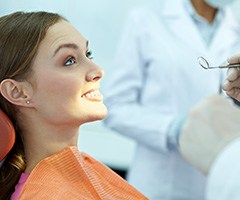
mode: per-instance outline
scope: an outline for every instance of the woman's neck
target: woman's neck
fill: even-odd
[[[204,0],[191,0],[193,6],[198,14],[204,18],[210,23],[212,23],[214,20],[216,14],[218,10],[219,9],[214,8],[206,3]]]
[[[30,173],[37,164],[42,160],[70,146],[77,146],[78,138],[78,128],[75,128],[75,130],[71,130],[67,129],[64,131],[63,129],[56,131],[51,131],[51,132],[41,129],[41,131],[37,131],[29,133],[24,133],[24,145],[26,160],[26,167],[25,171],[26,173]]]

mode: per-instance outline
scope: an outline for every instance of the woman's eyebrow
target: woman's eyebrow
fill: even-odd
[[[79,50],[78,44],[77,46],[75,43],[64,43],[66,44],[62,44],[59,46],[58,47],[54,52],[53,57],[62,49],[64,48],[68,48],[76,50]],[[89,42],[87,39],[86,44],[86,49],[88,49],[88,46]]]
[[[79,47],[74,43],[64,43],[66,44],[62,44],[59,46],[57,48],[54,52],[53,57],[62,49],[64,48],[68,48],[76,50],[79,50]]]

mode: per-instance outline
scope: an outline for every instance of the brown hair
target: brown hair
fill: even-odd
[[[0,82],[7,78],[10,78],[16,80],[22,80],[28,77],[31,71],[31,65],[36,55],[40,43],[44,38],[49,27],[61,20],[66,20],[61,16],[55,13],[41,12],[16,12],[0,18]],[[5,159],[0,169],[0,200],[4,200],[9,199],[14,191],[14,188],[18,181],[21,174],[25,168],[24,150],[21,135],[21,130],[17,122],[17,116],[16,118],[17,109],[0,94],[0,107],[7,115],[11,120],[14,126],[16,133],[16,140],[12,149]]]

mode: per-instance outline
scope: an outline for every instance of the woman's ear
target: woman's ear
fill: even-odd
[[[1,82],[0,87],[0,91],[3,97],[13,104],[16,105],[27,107],[31,107],[30,96],[28,93],[28,90],[26,86],[26,82],[19,82],[12,79],[5,79]]]

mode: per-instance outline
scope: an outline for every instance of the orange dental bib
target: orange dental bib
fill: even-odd
[[[147,199],[133,187],[107,167],[84,153],[78,151],[77,147],[68,147],[60,152],[49,157],[41,161],[33,170],[27,180],[20,194],[19,200],[27,200],[31,199],[38,200],[58,200],[62,199],[73,200],[88,200],[92,199],[101,200],[136,200]]]

